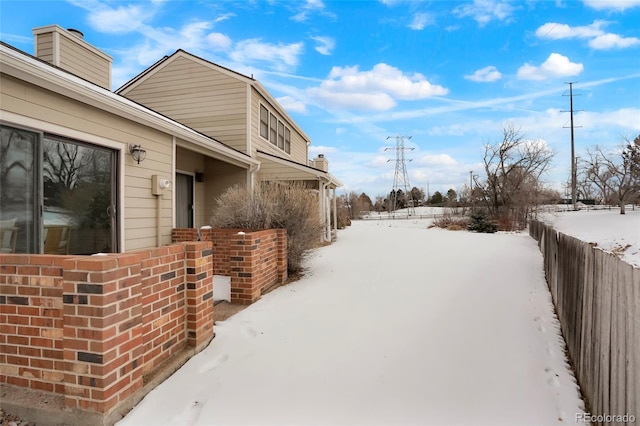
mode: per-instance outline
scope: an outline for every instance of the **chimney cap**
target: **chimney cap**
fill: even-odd
[[[324,158],[324,154],[318,154],[318,158]]]
[[[76,29],[72,28],[68,28],[67,31],[72,34],[82,39],[84,36],[84,34],[80,31]]]

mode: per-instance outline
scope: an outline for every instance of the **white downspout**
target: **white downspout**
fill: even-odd
[[[332,187],[333,193],[333,198],[332,202],[333,206],[333,217],[334,229],[336,237],[337,240],[337,202],[336,191],[336,187]]]
[[[249,189],[253,192],[257,178],[257,174],[261,167],[261,163],[260,163],[256,165],[251,165],[249,169],[248,184]]]

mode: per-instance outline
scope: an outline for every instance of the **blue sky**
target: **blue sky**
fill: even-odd
[[[32,28],[53,24],[82,31],[86,40],[113,57],[113,90],[161,58],[179,48],[258,79],[312,139],[311,156],[322,152],[328,158],[331,172],[345,184],[343,191],[365,192],[372,197],[385,194],[392,188],[394,172],[393,145],[396,135],[412,136],[406,140],[409,184],[433,191],[459,190],[469,181],[469,171],[482,172],[483,144],[499,142],[504,125],[511,122],[530,139],[540,141],[556,152],[552,168],[544,178],[548,185],[561,191],[570,171],[569,99],[567,82],[574,82],[575,136],[577,156],[593,145],[614,146],[640,132],[640,0],[528,1],[483,0],[459,1],[378,0],[354,1],[307,0],[303,1],[244,0],[198,1],[111,1],[81,0],[59,1],[1,1],[0,6],[0,39],[33,54]]]

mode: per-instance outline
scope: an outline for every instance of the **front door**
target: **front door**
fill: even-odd
[[[193,175],[181,173],[176,173],[175,185],[176,195],[176,228],[194,228],[194,179]]]

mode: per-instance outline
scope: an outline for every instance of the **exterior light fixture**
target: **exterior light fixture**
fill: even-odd
[[[141,147],[141,145],[137,144],[131,144],[133,145],[129,145],[129,149],[131,157],[139,164],[146,158],[146,150]]]

